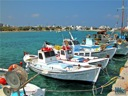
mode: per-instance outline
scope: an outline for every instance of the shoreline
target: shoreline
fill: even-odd
[[[107,94],[107,96],[128,96],[128,58],[127,60],[123,67],[122,66],[119,73],[119,77],[120,76],[112,86],[112,91]]]
[[[59,32],[57,33],[61,32],[65,32],[70,31],[68,30],[67,30],[59,31],[60,32],[56,31],[44,30],[46,31],[41,30],[43,31],[0,31],[0,32],[5,33],[3,32]],[[86,32],[97,32],[102,30],[71,30],[69,30],[71,31]],[[109,32],[113,32],[110,30],[106,31]],[[114,32],[118,32],[120,31],[116,31]]]

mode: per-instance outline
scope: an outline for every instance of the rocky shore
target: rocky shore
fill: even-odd
[[[128,60],[127,60],[123,68],[122,66],[120,70],[120,75],[118,76],[120,76],[112,86],[112,91],[106,96],[128,96]]]

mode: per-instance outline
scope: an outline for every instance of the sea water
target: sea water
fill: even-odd
[[[64,38],[68,38],[70,37],[67,31],[63,32],[58,32],[60,33],[54,32],[0,32],[0,67],[4,68],[8,68],[11,64],[19,64],[20,61],[23,61],[24,52],[27,52],[33,54],[37,54],[37,52],[43,45],[44,41],[47,41],[57,45],[62,45],[62,41]],[[48,92],[46,91],[46,96],[92,96],[92,92],[90,89],[92,88],[92,84],[91,84],[87,82],[81,82],[69,81],[59,80],[47,77],[40,75],[34,79],[30,82],[42,88],[46,88],[46,90],[55,90],[55,91],[52,92]],[[118,76],[119,74],[120,67],[123,66],[127,58],[127,56],[117,56],[110,60],[110,61],[107,67],[108,72],[109,76],[107,75],[102,71],[101,72],[96,84],[96,86],[97,88],[106,83],[111,78],[115,76]],[[91,35],[95,33],[95,32],[74,31],[73,31],[72,34],[73,35],[75,39],[79,40],[81,42],[87,36],[85,35],[91,34]],[[100,94],[101,89],[99,90],[97,90],[97,92],[96,96],[106,96],[109,91],[110,93],[112,85],[105,88],[104,89],[102,94]],[[79,92],[63,92],[60,91],[65,91],[63,90],[89,90],[91,91]],[[36,73],[30,70],[29,73],[29,78],[35,75]],[[61,90],[59,91],[61,92],[57,92],[56,91],[57,90]],[[23,63],[24,65],[25,67],[25,63]]]

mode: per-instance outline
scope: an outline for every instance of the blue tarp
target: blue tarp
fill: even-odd
[[[65,64],[61,64],[61,66],[63,69],[67,67],[71,68],[73,66]]]
[[[10,95],[13,96],[18,96],[18,92],[14,92]],[[20,91],[20,96],[24,96],[24,92],[22,91]]]
[[[97,46],[93,45],[95,46],[91,45],[93,46],[89,46],[85,45],[87,46],[79,46],[83,49],[84,48],[99,48],[101,46]]]

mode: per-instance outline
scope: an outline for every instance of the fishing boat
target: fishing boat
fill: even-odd
[[[38,55],[28,54],[30,53],[24,52],[23,62],[24,61],[26,63],[31,61],[31,60],[39,58],[38,57]]]
[[[124,19],[125,21],[124,16],[125,12],[124,13],[125,8],[124,4],[124,0],[123,0],[122,7],[123,8],[118,8],[122,10],[122,15],[121,28],[113,28],[112,33],[110,34],[108,34],[105,32],[101,34],[101,33],[94,34],[94,38],[96,42],[97,46],[98,45],[101,43],[107,43],[108,45],[108,47],[113,47],[113,46],[117,48],[115,55],[127,55],[128,53],[128,20],[125,20],[127,21],[127,25],[125,28],[124,23]],[[115,30],[116,32],[117,30],[121,32],[119,33],[122,35],[119,35],[115,34]],[[119,22],[117,22],[116,27],[118,23]]]
[[[108,30],[102,31],[103,30],[99,31],[95,34],[94,33],[92,37],[89,38],[92,38],[94,42],[93,45],[99,45],[107,43],[112,44],[110,43],[115,43],[115,39],[114,41],[111,37],[111,34],[108,34],[107,31]],[[117,30],[115,27],[113,30],[112,28],[112,31]],[[87,43],[88,45],[88,42],[85,42],[85,45]],[[87,38],[86,37],[86,39],[87,39]],[[86,40],[85,39],[85,41],[86,41]]]
[[[118,9],[121,9],[122,11],[122,15],[121,26],[120,31],[121,35],[117,37],[119,38],[116,39],[116,43],[115,44],[117,48],[117,50],[115,54],[120,55],[127,55],[128,53],[128,20],[125,21],[127,21],[127,25],[125,28],[124,23],[124,19],[125,11],[124,0],[122,0],[122,7]],[[114,32],[113,31],[113,33],[114,33]]]
[[[71,39],[65,39],[63,40],[63,44],[66,45],[70,46],[73,50],[74,55],[78,54],[79,55],[78,53],[82,54],[84,56],[88,56],[92,57],[90,56],[102,58],[105,57],[103,58],[108,57],[110,59],[113,57],[116,51],[116,48],[112,47],[110,48],[106,48],[106,44],[105,46],[93,45],[92,44],[93,41],[90,42],[89,40],[89,43],[90,45],[87,44],[87,45],[80,44],[79,41],[74,39],[71,33],[72,32],[69,32]]]
[[[78,65],[85,66],[87,64],[99,66],[103,69],[106,68],[107,64],[108,66],[109,58],[100,58],[96,57],[84,56],[85,55],[81,56],[83,55],[79,53],[76,55],[74,55],[71,48],[68,46],[64,46],[60,49],[62,50],[59,50],[59,55],[58,53],[57,58],[58,60],[64,62],[62,63],[67,63],[73,65]]]
[[[82,45],[86,46],[84,45],[88,46],[89,44],[91,47],[90,43],[91,44],[96,47],[96,46],[100,46],[102,44],[106,44],[106,49],[112,48],[115,47],[117,49],[115,53],[115,54],[120,55],[127,55],[128,53],[128,44],[127,39],[128,37],[127,36],[128,32],[124,32],[125,34],[125,36],[121,36],[123,37],[117,35],[116,33],[115,35],[113,31],[111,34],[111,35],[106,34],[108,35],[105,34],[107,33],[103,34],[93,34],[95,35],[91,38],[92,37],[88,38],[87,37],[84,41],[86,42]],[[92,39],[93,43],[90,42]]]
[[[63,63],[57,60],[56,56],[52,48],[50,48],[45,46],[39,50],[38,51],[38,58],[32,59],[28,62],[26,63],[27,67],[38,73],[40,73],[42,75],[53,78],[58,79],[64,80],[68,80],[85,81],[94,82],[94,83],[96,82],[99,75],[100,71],[101,68],[97,66],[87,64],[84,66],[80,66],[72,65],[65,63]],[[26,55],[25,55],[25,56],[29,57]]]
[[[37,75],[27,81],[26,81],[28,77],[26,71],[21,67],[15,64],[14,64],[10,66],[9,69],[0,68],[0,93],[1,96],[45,96],[45,89],[41,89],[41,88],[31,83],[29,83],[27,82],[35,78]]]

